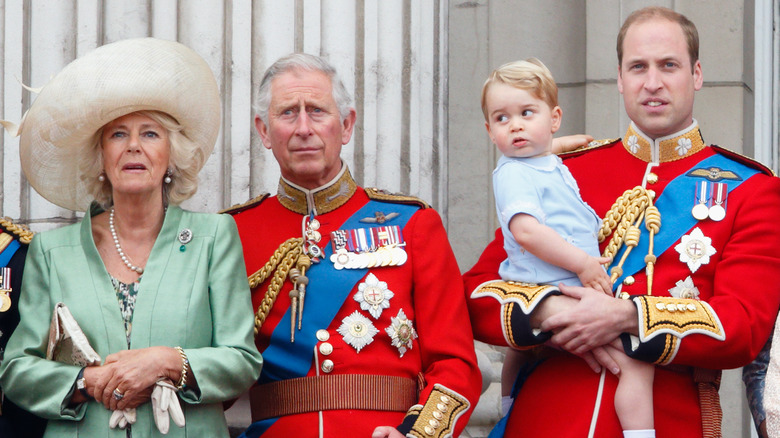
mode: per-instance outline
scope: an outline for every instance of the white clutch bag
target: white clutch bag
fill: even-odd
[[[55,305],[50,326],[46,359],[62,362],[73,365],[83,366],[99,365],[101,362],[101,358],[92,347],[78,324],[65,304],[61,302]]]

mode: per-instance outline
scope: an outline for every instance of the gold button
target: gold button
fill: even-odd
[[[437,408],[438,410],[443,412],[447,410],[446,406],[442,403],[438,403],[437,406]]]
[[[432,419],[430,420],[429,421],[429,425],[434,428],[438,428],[440,425],[439,421],[435,420],[437,419]]]
[[[332,372],[334,365],[333,361],[327,359],[322,362],[321,369],[323,372],[328,373]]]
[[[444,395],[440,397],[440,399],[445,405],[450,403],[450,398],[448,396]]]
[[[333,351],[333,345],[329,343],[325,342],[319,345],[319,352],[324,355],[326,356],[330,355]]]
[[[648,173],[647,178],[647,182],[650,184],[654,184],[658,182],[658,176],[655,174],[651,172],[652,173]]]
[[[319,341],[324,342],[328,340],[330,336],[328,331],[324,329],[321,329],[316,332],[316,337]]]
[[[629,286],[634,284],[635,280],[633,276],[628,276],[623,280],[623,284]]]
[[[440,411],[434,410],[433,412],[432,410],[432,415],[434,418],[438,420],[442,420],[443,419],[443,415]]]
[[[426,434],[432,436],[435,434],[435,430],[431,427],[426,425],[424,429]]]

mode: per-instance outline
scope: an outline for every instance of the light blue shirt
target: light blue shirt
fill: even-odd
[[[501,157],[493,174],[493,183],[498,217],[504,237],[504,245],[508,258],[501,263],[499,273],[502,279],[541,284],[553,284],[582,285],[575,273],[543,261],[520,246],[514,238],[508,227],[510,220],[517,214],[523,213],[533,216],[542,224],[553,229],[568,242],[594,256],[599,256],[597,233],[602,221],[594,210],[581,199],[577,184],[568,169],[555,154],[542,157],[528,158],[515,158]]]

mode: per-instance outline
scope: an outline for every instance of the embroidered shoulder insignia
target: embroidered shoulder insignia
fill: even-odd
[[[431,208],[426,202],[419,198],[403,194],[391,193],[387,191],[376,188],[364,188],[365,192],[370,199],[382,202],[398,203],[402,204],[417,205],[424,209]]]
[[[712,167],[708,168],[697,168],[687,172],[685,176],[704,178],[710,181],[715,182],[726,180],[742,181],[742,178],[734,172],[729,170],[724,170],[717,167]]]
[[[363,223],[373,223],[382,224],[393,219],[400,214],[396,212],[393,212],[386,214],[380,211],[374,212],[374,217],[368,217],[358,220]]]
[[[560,158],[576,156],[586,152],[604,147],[613,145],[617,143],[622,139],[618,138],[612,138],[610,139],[604,139],[594,140],[589,143],[585,146],[579,148],[572,151],[562,152],[557,154]]]
[[[234,215],[251,208],[256,206],[262,203],[266,199],[271,195],[268,193],[264,193],[244,203],[234,205],[226,209],[221,210],[217,213],[223,214],[227,214]]]

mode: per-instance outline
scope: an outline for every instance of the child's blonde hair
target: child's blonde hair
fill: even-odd
[[[481,102],[482,109],[486,122],[488,118],[486,96],[488,88],[495,83],[503,83],[519,89],[527,91],[544,101],[552,108],[558,106],[558,88],[550,71],[541,61],[536,58],[529,58],[525,60],[511,62],[503,65],[492,72],[484,84],[482,89]]]

